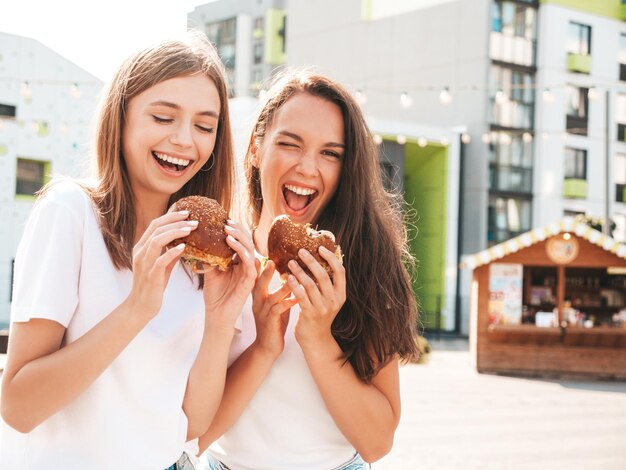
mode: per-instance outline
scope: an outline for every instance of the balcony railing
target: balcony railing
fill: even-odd
[[[591,70],[591,55],[587,55],[571,53],[568,53],[567,60],[567,70],[571,72],[590,74]]]
[[[587,182],[585,179],[569,178],[565,178],[563,185],[563,196],[567,198],[572,198],[585,199],[587,196]]]

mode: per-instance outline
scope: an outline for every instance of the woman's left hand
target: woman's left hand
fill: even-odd
[[[223,326],[233,326],[254,286],[257,275],[257,270],[254,253],[254,246],[251,234],[242,224],[229,220],[225,228],[227,235],[226,242],[237,254],[230,267],[225,272],[215,268],[204,271],[204,285],[203,289],[207,322],[214,322]]]
[[[314,279],[309,276],[295,260],[289,261],[289,268],[293,274],[289,276],[287,282],[294,296],[298,301],[301,310],[295,330],[295,335],[299,344],[304,348],[332,338],[331,327],[333,321],[346,300],[346,291],[345,270],[340,260],[328,249],[320,246],[319,253],[329,264],[333,272],[333,280],[320,264],[308,251],[301,249],[298,254],[300,258],[312,274]]]

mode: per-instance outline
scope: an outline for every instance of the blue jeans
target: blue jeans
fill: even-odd
[[[206,451],[201,459],[201,470],[231,470],[218,460],[207,452]],[[369,469],[372,467],[363,461],[359,454],[356,454],[352,459],[333,470],[364,470]]]
[[[195,470],[195,468],[193,464],[189,459],[186,453],[183,453],[177,462],[172,465],[166,469],[164,470]]]

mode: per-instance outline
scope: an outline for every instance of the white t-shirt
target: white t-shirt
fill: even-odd
[[[161,470],[174,463],[184,451],[188,420],[181,408],[189,372],[199,350],[204,324],[204,304],[202,295],[178,263],[174,269],[164,294],[162,310],[134,339],[94,383],[74,401],[26,434],[19,433],[3,423],[0,444],[0,469],[46,469],[109,470],[114,469]],[[90,198],[75,183],[63,182],[54,187],[33,209],[17,252],[11,322],[26,322],[33,318],[51,319],[66,327],[65,344],[75,341],[92,328],[120,304],[130,293],[133,273],[126,269],[119,271],[113,266],[104,242]]]
[[[294,336],[294,329],[300,310],[298,304],[291,309],[289,324],[286,331],[284,351],[274,364],[269,373],[235,425],[210,447],[209,452],[232,470],[331,470],[350,460],[357,453],[337,427],[327,409],[306,362],[304,355]],[[231,346],[229,363],[234,362],[239,356],[256,338],[256,330],[250,297],[242,312],[241,333],[235,335]],[[270,285],[270,291],[280,287],[280,278],[276,272]]]

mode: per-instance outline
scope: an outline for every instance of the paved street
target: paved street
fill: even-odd
[[[394,448],[388,456],[373,465],[374,470],[410,469],[423,470],[516,470],[520,469],[563,470],[626,470],[626,382],[590,382],[532,379],[478,374],[471,367],[466,341],[432,341],[434,350],[427,365],[408,365],[401,368],[403,412]]]
[[[467,342],[462,340],[431,341],[434,350],[427,365],[408,365],[401,368],[403,412],[394,448],[388,456],[373,465],[374,470],[621,470],[626,469],[626,382],[589,382],[533,379],[477,374],[470,366]]]

